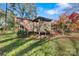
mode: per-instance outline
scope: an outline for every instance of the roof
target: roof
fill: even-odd
[[[30,20],[32,19],[24,18],[17,17],[17,19],[24,20]]]
[[[34,19],[33,22],[38,22],[40,18],[41,21],[51,21],[53,20],[48,18],[42,17],[38,17]]]

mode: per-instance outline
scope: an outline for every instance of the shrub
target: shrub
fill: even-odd
[[[22,38],[28,37],[27,36],[27,30],[19,30],[17,33],[17,37]]]

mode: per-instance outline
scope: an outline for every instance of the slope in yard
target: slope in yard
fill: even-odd
[[[71,33],[69,37],[69,35],[64,36],[60,36],[59,38],[59,36],[54,38],[55,37],[51,38],[44,38],[35,40],[35,38],[27,37],[29,38],[23,38],[25,39],[21,38],[17,38],[15,33],[8,33],[4,35],[1,35],[0,38],[0,55],[7,56],[25,56],[23,55],[27,56],[25,55],[32,56],[62,56],[66,55],[67,56],[72,55],[76,55],[74,56],[79,55],[79,45],[78,47],[79,43],[79,38],[78,33],[76,34],[77,33],[72,34]],[[49,40],[50,39],[52,40]]]

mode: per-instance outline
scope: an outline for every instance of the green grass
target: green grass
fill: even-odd
[[[70,56],[75,55],[73,56],[77,55],[75,56],[79,55],[79,39],[73,38],[54,38],[53,40],[53,37],[50,41],[49,39],[51,38],[47,39],[49,38],[45,38],[38,40],[40,39],[35,40],[34,38],[29,38],[31,37],[27,38],[22,39],[24,38],[18,38],[16,37],[16,33],[5,33],[7,34],[0,35],[0,55],[5,56],[65,56],[63,55],[68,56],[72,55]]]

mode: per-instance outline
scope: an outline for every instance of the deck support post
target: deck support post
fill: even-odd
[[[38,20],[39,24],[39,39],[40,37],[40,22],[41,20],[40,19]]]
[[[34,21],[33,24],[33,34],[35,34],[34,31]]]

